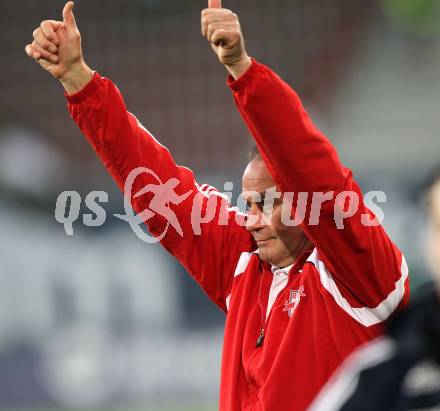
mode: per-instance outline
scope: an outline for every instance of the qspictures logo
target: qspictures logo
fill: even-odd
[[[381,191],[368,191],[362,199],[356,191],[328,192],[278,192],[275,187],[268,188],[264,193],[252,192],[242,193],[238,198],[236,207],[231,206],[233,183],[228,181],[224,185],[225,192],[221,192],[209,186],[195,186],[186,190],[179,189],[181,182],[175,176],[164,182],[153,170],[146,167],[138,167],[131,171],[124,184],[124,214],[113,214],[112,216],[128,223],[135,235],[145,243],[156,243],[163,239],[171,226],[181,237],[185,235],[179,211],[184,210],[184,219],[189,220],[193,235],[201,235],[203,224],[214,223],[226,226],[229,222],[229,213],[234,212],[236,224],[243,226],[254,224],[259,221],[263,224],[270,224],[275,209],[281,208],[281,222],[286,226],[297,226],[301,224],[319,225],[322,213],[332,214],[336,229],[345,229],[345,221],[363,210],[359,217],[363,226],[376,226],[382,224],[385,214],[378,203],[386,203],[386,194]],[[74,233],[73,225],[80,217],[82,199],[78,191],[64,191],[57,198],[55,210],[55,220],[64,226],[65,233],[71,237]],[[82,214],[82,223],[88,227],[100,227],[107,222],[107,212],[102,204],[109,201],[108,193],[104,191],[92,191],[85,197],[84,204],[90,212]],[[141,226],[145,223],[153,222],[157,219],[161,220],[161,230],[153,236],[145,232]],[[261,210],[258,214],[246,211],[252,203],[256,203]],[[133,201],[145,208],[136,214],[132,207]],[[139,191],[133,190],[138,180],[145,184]]]

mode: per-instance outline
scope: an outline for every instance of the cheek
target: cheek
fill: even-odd
[[[273,209],[270,222],[272,228],[275,232],[279,233],[283,233],[288,227],[284,226],[281,221],[281,207],[276,205]]]
[[[303,233],[302,230],[295,226],[288,226],[284,225],[281,221],[281,213],[274,213],[273,226],[273,230],[276,234],[279,239],[289,248],[294,248],[303,237]]]
[[[279,204],[279,206],[275,206],[273,210],[271,222],[274,229],[275,230],[280,233],[284,233],[291,232],[294,230],[299,230],[298,228],[292,225],[291,226],[283,224],[282,219],[282,208]]]

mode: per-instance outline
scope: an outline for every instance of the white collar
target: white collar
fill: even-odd
[[[281,268],[275,266],[271,266],[271,270],[273,274],[277,275],[281,274],[288,275],[288,274],[293,266],[294,265],[293,263],[287,267]]]
[[[271,270],[273,274],[278,274],[288,275],[290,271],[294,264],[293,262],[292,264],[286,267],[282,268],[281,268],[271,265]],[[306,261],[314,262],[317,257],[317,250],[315,247],[312,252]],[[251,253],[255,254],[259,255],[259,249],[257,248],[256,250]]]
[[[290,271],[294,264],[293,262],[292,264],[286,267],[282,268],[281,268],[271,265],[271,270],[274,275],[281,275],[279,274],[287,275]],[[252,253],[259,255],[259,250],[258,248]]]

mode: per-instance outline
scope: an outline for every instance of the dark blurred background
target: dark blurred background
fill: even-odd
[[[176,263],[159,246],[142,243],[128,226],[111,215],[123,212],[122,196],[69,117],[61,85],[26,56],[23,45],[31,42],[32,32],[44,19],[61,19],[63,0],[2,1],[0,7],[1,41],[0,106],[0,410],[208,410],[217,408],[223,317]],[[249,54],[273,68],[299,92],[316,123],[336,145],[345,164],[352,168],[365,191],[380,190],[387,194],[384,224],[392,238],[406,253],[415,287],[430,280],[424,261],[424,221],[419,199],[420,187],[428,170],[439,160],[440,32],[440,0],[245,0],[223,3],[240,16]],[[178,162],[195,170],[199,182],[212,184],[223,190],[224,182],[234,182],[234,200],[240,190],[240,179],[252,142],[234,106],[224,70],[200,34],[200,10],[207,6],[204,1],[164,0],[75,0],[75,11],[87,64],[118,84],[129,109],[170,150]],[[85,227],[80,219],[73,225],[74,235],[68,237],[53,215],[57,197],[64,190],[78,191],[83,199],[92,190],[108,191],[107,220],[101,228]]]

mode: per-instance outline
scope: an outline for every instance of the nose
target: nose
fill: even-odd
[[[263,227],[263,218],[264,216],[262,211],[257,205],[253,203],[248,210],[247,215],[245,228],[250,232],[256,231],[257,230]]]

